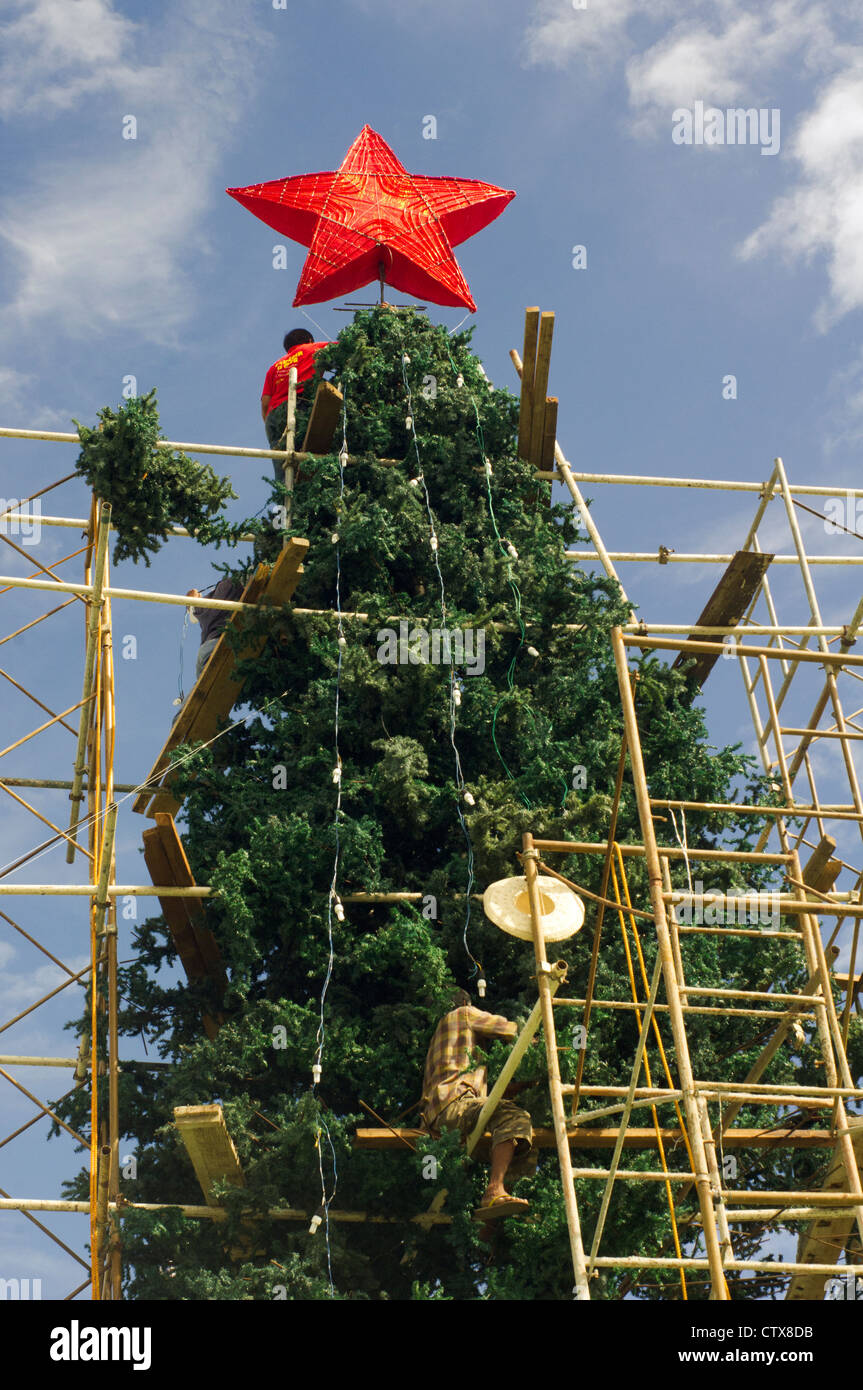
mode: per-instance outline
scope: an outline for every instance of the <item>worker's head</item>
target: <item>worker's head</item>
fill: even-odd
[[[464,990],[460,988],[454,988],[451,994],[450,1006],[451,1010],[464,1007],[469,1007],[471,1004],[471,996]]]
[[[308,330],[301,328],[297,328],[286,334],[283,340],[283,346],[285,353],[297,346],[314,341],[313,336]]]

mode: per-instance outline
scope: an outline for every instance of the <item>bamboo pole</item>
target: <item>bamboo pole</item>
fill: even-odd
[[[89,599],[82,704],[73,774],[73,788],[69,795],[72,806],[68,833],[72,841],[67,849],[66,863],[74,862],[79,816],[79,803],[82,798],[81,787],[84,778],[87,731],[89,724],[89,701],[91,697],[96,660],[100,613],[103,599],[102,591],[106,576],[106,561],[111,511],[110,503],[98,504],[93,581],[89,591]]]
[[[704,1143],[701,1131],[685,1027],[685,1019],[679,995],[662,888],[661,862],[658,854],[626,656],[625,639],[619,628],[613,628],[611,633],[634,785],[645,850],[651,897],[657,929],[658,960],[662,965],[678,1069],[696,1175],[695,1183],[698,1195],[712,1284],[712,1297],[720,1301],[728,1300],[718,1239]]]
[[[608,551],[609,558],[616,563],[695,564],[699,565],[710,564],[728,566],[734,558],[734,554],[706,553]],[[841,567],[863,565],[863,555],[808,556],[810,565]],[[575,561],[600,560],[599,552],[587,550],[564,551],[565,558]],[[798,565],[798,557],[790,555],[775,555],[771,561],[771,568],[776,565]]]
[[[686,850],[673,846],[658,845],[657,849],[661,858],[683,859],[688,857],[689,861],[714,860],[733,862],[786,863],[790,860],[790,853],[758,853],[743,851],[698,849]],[[536,839],[535,846],[542,852],[556,852],[568,854],[581,853],[606,853],[607,842],[562,841]],[[624,857],[644,857],[646,852],[643,845],[620,843],[619,848]],[[606,892],[607,886],[600,891],[603,897]]]
[[[466,1148],[468,1156],[472,1155],[487,1126],[487,1122],[502,1098],[505,1090],[515,1073],[538,1029],[542,1018],[542,1002],[538,999],[528,1019],[515,1041],[511,1051],[492,1089],[488,1094],[474,1128],[467,1141]],[[549,987],[552,998],[566,977],[566,962],[558,961],[549,969],[550,979]]]
[[[539,856],[529,832],[525,832],[522,838],[523,849],[522,854],[531,919],[533,942],[549,1078],[549,1086],[557,1151],[560,1168],[577,1301],[590,1301],[590,1293],[567,1133],[566,1118],[561,1089],[551,986],[551,968],[547,959],[541,921],[542,915],[537,884],[537,861]]]
[[[863,666],[863,656],[854,657],[840,653],[818,652],[795,648],[752,647],[737,645],[734,650],[735,656],[760,657],[831,666]],[[643,648],[678,651],[685,654],[692,652],[721,654],[729,650],[724,644],[700,640],[681,640],[644,635],[637,631],[622,635],[622,640],[626,646],[634,645]]]

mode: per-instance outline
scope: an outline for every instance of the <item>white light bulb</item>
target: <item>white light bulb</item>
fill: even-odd
[[[529,646],[527,649],[528,654],[535,658],[539,658],[540,654],[538,650],[533,646]]]
[[[453,691],[453,702],[455,706],[460,706],[462,701],[462,697],[460,689],[456,686]]]
[[[487,477],[491,478],[493,476],[491,463],[488,457],[484,457],[484,464],[485,470]]]
[[[410,364],[411,360],[409,355],[405,352],[403,355],[402,361],[406,364]]]
[[[475,805],[475,800],[471,792],[466,789],[463,794],[463,798],[466,804],[471,807]]]
[[[437,552],[438,548],[438,539],[436,535],[432,534],[430,538],[430,545],[433,552]]]
[[[338,637],[338,645],[343,648],[345,648],[347,644],[346,638],[343,635]]]
[[[411,430],[413,426],[413,419],[409,414],[405,419],[405,427],[407,430]]]
[[[340,538],[338,532],[331,533],[331,544],[338,544]]]
[[[332,775],[332,779],[333,783],[338,785],[340,783],[342,774],[341,770],[342,769],[338,766],[333,769]]]
[[[343,468],[347,465],[349,458],[348,452],[346,450],[342,450],[339,455],[339,465]]]
[[[507,541],[506,544],[506,548],[507,552],[512,559],[518,559],[518,553],[515,547],[511,542]]]
[[[341,901],[337,896],[334,906],[334,912],[336,917],[339,922],[343,922],[345,919],[345,912]]]
[[[320,1083],[322,1075],[322,1067],[320,1063],[314,1063],[312,1068],[313,1084],[314,1086]]]
[[[480,998],[485,998],[487,982],[484,978],[480,977],[477,982],[477,991]]]
[[[316,1214],[312,1218],[309,1227],[309,1235],[315,1235],[322,1222],[322,1218]]]
[[[172,705],[176,707],[181,706],[184,702],[183,697],[178,696],[172,701]]]
[[[459,374],[456,379],[456,385],[459,389],[464,386],[464,380],[463,375]]]
[[[416,488],[419,484],[420,478],[413,478],[409,480],[409,485]]]

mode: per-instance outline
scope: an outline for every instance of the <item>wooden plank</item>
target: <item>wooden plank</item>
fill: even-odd
[[[539,307],[528,307],[525,312],[525,326],[518,434],[518,457],[525,459],[529,458],[534,394],[534,383],[540,312]]]
[[[697,626],[736,626],[751,602],[774,555],[760,552],[737,551],[697,620]],[[685,661],[693,663],[687,668],[687,678],[701,687],[722,653],[702,653],[694,661],[682,650],[671,666],[678,669]],[[694,634],[687,640],[694,640]]]
[[[159,902],[188,980],[192,983],[208,978],[216,984],[220,998],[228,981],[218,944],[206,924],[203,905],[200,899],[188,898],[160,897]],[[165,813],[156,813],[156,827],[144,831],[144,857],[155,887],[165,886],[190,887],[196,884],[172,817]],[[202,1020],[206,1035],[212,1040],[216,1036],[223,1021],[223,1015],[204,1013]]]
[[[553,310],[541,313],[535,375],[533,387],[533,407],[528,458],[537,466],[542,453],[545,425],[545,408],[555,316]]]
[[[825,1212],[824,1216],[812,1221],[799,1235],[796,1261],[804,1264],[837,1263],[856,1226],[853,1216],[832,1215]],[[787,1301],[820,1301],[824,1299],[826,1279],[823,1274],[798,1274],[793,1277],[785,1296]],[[823,1192],[849,1190],[848,1176],[839,1145],[834,1150],[832,1163],[821,1188]],[[863,1117],[848,1117],[858,1169],[863,1158]]]
[[[343,395],[333,383],[323,380],[318,385],[301,451],[317,454],[325,454],[331,451],[334,433],[341,418],[343,403]]]
[[[558,407],[559,403],[558,398],[547,397],[545,402],[544,429],[541,454],[538,467],[544,471],[553,471],[555,467],[555,456],[554,452],[557,434]]]
[[[208,1206],[217,1208],[220,1204],[211,1194],[212,1183],[217,1179],[225,1180],[234,1186],[243,1187],[245,1182],[238,1155],[225,1123],[221,1105],[207,1105],[175,1107],[173,1112],[175,1125],[191,1160]]]
[[[158,810],[175,814],[181,804],[170,786],[170,754],[179,745],[212,738],[239,698],[243,686],[235,671],[236,662],[258,655],[266,640],[265,636],[250,637],[237,654],[233,651],[224,636],[228,630],[240,625],[241,613],[234,613],[182,708],[148,777],[149,787],[138,795],[133,804],[133,810],[153,817]],[[308,541],[292,537],[273,567],[259,565],[243,591],[241,602],[282,605],[292,597],[302,572],[302,561],[308,549]]]
[[[827,1130],[784,1129],[768,1131],[742,1128],[729,1130],[722,1138],[725,1149],[746,1148],[767,1149],[775,1147],[815,1148],[832,1147],[836,1138]],[[393,1150],[405,1153],[409,1151],[403,1142],[404,1138],[413,1142],[429,1139],[426,1130],[405,1128],[392,1130],[375,1127],[356,1129],[353,1147],[359,1150]],[[577,1149],[614,1149],[618,1134],[617,1128],[580,1128],[570,1134],[570,1147]],[[656,1149],[656,1131],[652,1128],[629,1127],[626,1132],[623,1147],[627,1149]],[[554,1148],[556,1143],[553,1129],[535,1128],[534,1143],[538,1148]],[[684,1143],[680,1129],[665,1128],[659,1131],[665,1144]]]

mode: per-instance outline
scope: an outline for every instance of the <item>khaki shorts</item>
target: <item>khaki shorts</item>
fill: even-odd
[[[502,1099],[487,1121],[487,1128],[491,1134],[491,1149],[506,1141],[516,1141],[515,1157],[509,1171],[513,1177],[524,1176],[535,1171],[538,1158],[532,1144],[533,1134],[530,1114],[510,1100]],[[457,1129],[467,1138],[474,1128],[485,1101],[466,1096],[452,1100],[436,1118],[435,1129]]]

